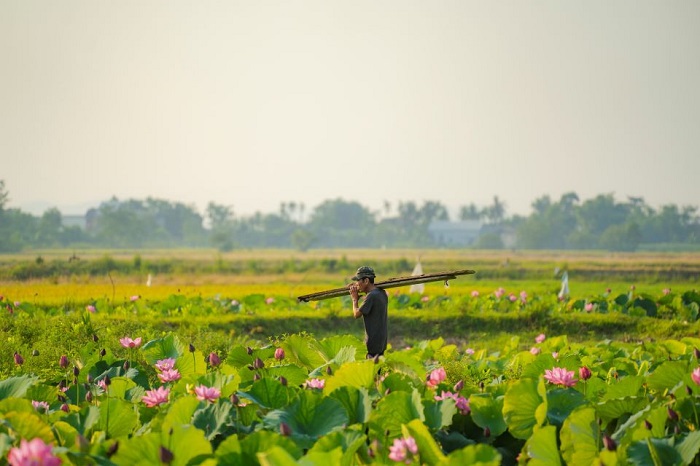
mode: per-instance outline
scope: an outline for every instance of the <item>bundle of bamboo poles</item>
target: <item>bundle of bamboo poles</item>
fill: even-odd
[[[376,287],[383,289],[423,283],[444,281],[446,285],[449,280],[454,279],[461,275],[474,274],[475,270],[456,270],[443,272],[404,277],[391,278],[387,280],[375,283]],[[343,287],[304,295],[298,297],[298,302],[306,302],[318,300],[323,300],[348,295],[349,291],[347,287]]]

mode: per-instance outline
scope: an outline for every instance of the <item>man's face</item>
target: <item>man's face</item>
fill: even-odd
[[[368,286],[369,280],[370,279],[365,278],[361,278],[356,282],[358,290],[359,291],[365,293]]]

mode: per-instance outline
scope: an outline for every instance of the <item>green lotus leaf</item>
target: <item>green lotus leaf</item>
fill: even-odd
[[[31,439],[37,437],[41,438],[44,442],[53,443],[54,436],[51,430],[51,426],[35,413],[23,412],[9,412],[4,415],[5,420],[18,438]]]
[[[382,380],[382,392],[386,392],[387,388],[390,392],[399,391],[404,391],[410,393],[415,389],[421,386],[417,379],[408,376],[408,375],[400,373],[391,373]]]
[[[452,423],[453,417],[458,411],[456,407],[454,399],[450,398],[441,401],[429,400],[423,400],[425,420],[425,423],[430,430],[436,431],[445,427],[449,427]],[[502,418],[499,410],[498,416]],[[503,423],[504,429],[505,431],[505,423]]]
[[[383,436],[385,432],[389,431],[389,438],[394,439],[400,435],[402,425],[406,424],[413,420],[417,419],[422,422],[425,420],[424,413],[424,409],[420,395],[416,389],[412,394],[404,392],[393,392],[386,396],[380,399],[370,416],[369,427],[377,434]]]
[[[309,451],[306,457],[308,460],[311,453],[324,452],[332,452],[340,450],[342,456],[337,460],[326,463],[318,463],[321,464],[329,464],[345,466],[350,466],[355,464],[354,458],[357,451],[366,443],[367,439],[366,435],[357,429],[344,429],[346,430],[334,432],[319,439]]]
[[[293,395],[292,390],[282,385],[278,380],[267,378],[263,378],[253,383],[248,391],[238,392],[239,396],[247,399],[266,409],[278,409],[288,405]]]
[[[211,441],[224,432],[231,415],[231,411],[233,408],[232,404],[228,402],[219,402],[215,403],[207,403],[195,411],[191,422],[193,426],[204,431],[207,439]]]
[[[345,408],[338,400],[306,390],[300,392],[300,396],[288,407],[269,412],[263,419],[263,424],[269,429],[278,432],[283,421],[291,430],[291,436],[301,447],[308,448],[321,436],[342,428],[348,423],[348,417]]]
[[[645,379],[639,376],[627,376],[615,381],[614,379],[610,384],[606,385],[606,390],[600,400],[603,401],[633,396],[641,395],[641,390]]]
[[[547,392],[547,403],[548,407],[547,416],[549,423],[560,427],[569,414],[575,409],[586,402],[582,393],[571,388],[558,388]]]
[[[527,464],[531,466],[558,466],[562,464],[561,459],[557,445],[557,435],[555,426],[546,426],[535,428],[531,437],[528,439],[524,448],[529,459]]]
[[[524,368],[520,378],[531,378],[536,379],[544,375],[546,370],[550,370],[554,367],[562,367],[556,359],[549,353],[541,353],[528,365]]]
[[[609,400],[599,403],[595,407],[600,417],[607,421],[609,421],[620,417],[626,414],[633,414],[644,408],[649,403],[644,396],[633,396],[632,397],[628,397]]]
[[[659,343],[659,345],[667,351],[672,355],[676,357],[686,354],[688,350],[687,344],[677,340],[673,340],[669,339]]]
[[[503,415],[510,432],[515,438],[524,439],[528,439],[532,434],[534,426],[542,425],[546,418],[547,409],[546,390],[543,379],[524,378],[516,381],[508,388],[504,398]]]
[[[355,348],[355,354],[363,354],[366,350],[365,343],[353,335],[336,335],[322,339],[319,344],[325,357],[330,360],[334,358],[339,365],[342,362],[338,362],[338,357],[341,350],[346,354],[349,354],[348,348]]]
[[[285,351],[286,357],[292,362],[297,363],[308,370],[312,370],[328,362],[323,356],[322,350],[316,341],[299,335],[291,335],[285,339],[281,346]]]
[[[219,464],[244,464],[242,461],[242,447],[237,435],[233,434],[225,438],[216,448],[215,455],[218,460]],[[270,433],[265,431],[260,431],[263,432]]]
[[[292,456],[282,448],[278,446],[274,446],[263,452],[256,453],[258,464],[265,466],[298,466],[298,464]],[[253,463],[239,463],[242,464],[255,464]]]
[[[567,465],[572,466],[587,466],[593,464],[601,447],[601,434],[600,427],[597,422],[595,408],[588,406],[582,406],[573,411],[564,421],[560,432],[561,448],[561,453]]]
[[[23,398],[17,398],[12,397],[0,400],[0,413],[4,414],[10,412],[25,412],[32,413],[36,414],[36,410],[29,399]]]
[[[24,375],[11,377],[4,380],[0,381],[0,400],[8,398],[20,398],[24,397],[28,389],[39,381],[38,377],[24,374]]]
[[[384,364],[388,368],[393,372],[404,373],[410,377],[419,379],[420,380],[425,380],[425,369],[421,359],[415,355],[408,352],[388,352]]]
[[[108,436],[113,438],[125,436],[131,433],[136,427],[138,423],[138,415],[134,404],[121,399],[110,398],[100,404],[100,413],[99,430],[107,432]]]
[[[100,417],[100,409],[98,406],[90,405],[85,407],[84,407],[78,412],[73,412],[62,418],[62,420],[72,426],[78,432],[82,435],[87,437],[92,428],[98,425]]]
[[[288,386],[295,387],[301,386],[309,377],[307,371],[296,365],[288,365],[272,366],[265,369],[265,375],[275,378],[282,376],[287,380]]]
[[[55,437],[58,441],[58,444],[70,448],[76,444],[76,440],[80,434],[73,426],[63,421],[56,421],[51,424],[52,429]]]
[[[204,432],[189,425],[172,426],[167,432],[156,432],[121,440],[117,452],[110,459],[115,465],[134,466],[144,466],[158,464],[162,464],[161,457],[161,447],[167,449],[172,455],[173,459],[170,465],[175,466],[185,466],[189,464],[202,464],[206,458],[212,455],[212,448],[210,442],[204,437]]]
[[[128,378],[124,377],[116,377],[111,379],[111,383],[108,388],[108,394],[109,398],[125,399],[128,390],[135,387],[136,383],[132,380]]]
[[[342,386],[330,393],[329,397],[336,399],[343,405],[348,415],[348,424],[363,424],[368,421],[372,407],[370,398],[368,392],[365,388],[357,388],[349,386]]]
[[[162,424],[162,430],[167,431],[174,426],[189,424],[195,411],[196,411],[200,404],[199,400],[192,396],[184,396],[179,398],[178,398],[170,404]]]
[[[476,466],[501,466],[502,456],[496,449],[489,445],[481,444],[475,445],[470,445],[450,453],[447,458],[439,463],[439,466],[461,466],[465,465]]]
[[[268,431],[257,431],[250,435],[240,441],[240,448],[241,452],[240,461],[228,462],[223,464],[233,464],[252,465],[259,464],[257,453],[268,451],[274,447],[278,447],[282,449],[294,459],[299,459],[303,454],[301,450],[292,439],[283,436],[277,433]]]
[[[152,340],[145,343],[141,348],[141,353],[148,363],[153,365],[160,360],[171,358],[176,360],[185,353],[186,350],[175,334],[171,333],[162,338]]]
[[[659,365],[647,379],[647,385],[650,390],[660,392],[671,389],[679,383],[686,379],[691,370],[689,368],[687,361],[682,361],[677,360],[673,361],[666,361]]]
[[[341,462],[343,455],[342,449],[339,447],[330,451],[310,451],[296,463],[299,465],[304,466],[339,465]]]
[[[377,370],[376,364],[371,360],[364,360],[345,364],[338,369],[334,374],[326,379],[323,393],[328,394],[337,388],[344,386],[351,386],[357,388],[369,388],[374,385],[375,377]]]
[[[508,426],[505,421],[503,412],[504,410],[504,397],[498,397],[494,398],[490,393],[484,393],[482,394],[472,394],[469,399],[469,404],[471,411],[471,416],[475,424],[482,428],[488,427],[491,432],[491,436],[496,437],[505,432]]]
[[[685,464],[681,455],[673,446],[673,439],[667,438],[662,439],[652,438],[648,438],[634,443],[627,449],[628,460],[630,464],[641,466],[653,465],[678,466]]]
[[[691,431],[686,436],[676,443],[676,449],[680,454],[684,464],[691,464],[700,450],[700,431]]]
[[[405,438],[414,437],[420,455],[421,463],[430,466],[438,465],[447,458],[446,457],[426,426],[419,419],[415,419],[402,426],[402,432]]]

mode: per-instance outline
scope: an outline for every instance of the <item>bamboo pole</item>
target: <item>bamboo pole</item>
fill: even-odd
[[[460,275],[475,274],[474,270],[458,270],[404,277],[391,278],[387,280],[375,283],[375,286],[382,289],[397,287],[423,283],[443,281],[447,284],[448,280],[455,279]],[[318,300],[323,300],[342,296],[349,295],[348,286],[300,296],[297,298],[298,302],[306,302]]]

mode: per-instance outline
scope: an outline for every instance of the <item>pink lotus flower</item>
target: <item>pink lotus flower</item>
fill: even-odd
[[[569,371],[564,368],[555,367],[551,370],[545,370],[544,378],[549,382],[553,384],[560,385],[567,387],[573,387],[577,382],[579,380],[574,378],[574,371]]]
[[[219,389],[215,387],[208,387],[202,385],[195,387],[194,391],[197,397],[201,401],[207,401],[214,402],[222,395]]]
[[[177,369],[167,369],[158,374],[158,377],[161,381],[163,383],[173,382],[179,380],[181,377],[181,375]]]
[[[465,350],[465,354],[468,355],[473,355],[475,353],[474,349],[470,348],[468,348]]]
[[[542,333],[543,334],[539,334],[535,339],[536,343],[541,343],[545,341],[546,337],[546,335]]]
[[[170,391],[170,389],[162,386],[154,390],[146,391],[144,397],[143,395],[142,400],[146,405],[148,407],[154,407],[164,403],[167,403]]]
[[[41,412],[46,413],[50,408],[49,404],[45,401],[38,401],[32,400],[32,405],[37,411]]]
[[[500,299],[505,293],[506,292],[504,288],[500,287],[494,292],[496,298]]]
[[[212,367],[216,367],[220,365],[221,361],[219,357],[215,352],[211,352],[208,358],[209,359],[209,363]]]
[[[272,297],[268,297],[265,302],[269,305],[275,302],[275,299]]]
[[[440,368],[433,370],[429,375],[426,383],[428,387],[434,388],[440,383],[446,379],[446,373],[444,368],[440,367]]]
[[[540,349],[536,347],[532,347],[530,350],[530,353],[534,355],[538,355],[542,352],[541,351]]]
[[[389,459],[398,462],[405,462],[406,464],[410,464],[412,460],[409,456],[418,454],[418,448],[414,438],[412,436],[405,439],[399,438],[395,439],[393,445],[389,448],[390,450]]]
[[[445,400],[450,398],[454,400],[457,408],[462,415],[466,415],[470,413],[469,399],[461,396],[457,393],[448,392],[442,391],[440,396],[435,395],[434,399],[437,401]]]
[[[142,337],[136,337],[138,338],[132,340],[130,337],[124,337],[119,340],[121,345],[125,348],[136,348],[140,347],[142,341]]]
[[[134,295],[130,297],[130,301],[133,302],[134,302],[140,299],[140,296],[138,295]]]
[[[559,353],[555,351],[556,352],[552,352],[552,356],[554,359],[558,359],[559,355]]]
[[[592,303],[586,303],[584,307],[584,309],[586,312],[590,312],[593,311],[594,307],[594,304]]]
[[[526,291],[521,291],[520,294],[520,298],[523,303],[526,303],[528,295],[527,295]]]
[[[29,441],[22,439],[19,447],[12,448],[8,455],[8,463],[17,466],[56,466],[61,464],[61,459],[52,454],[52,445],[46,443],[38,437]]]
[[[700,367],[695,368],[691,374],[692,381],[696,383],[696,385],[700,385]]]
[[[285,358],[285,352],[283,348],[278,348],[275,350],[274,357],[277,360],[281,360]]]
[[[168,359],[158,360],[154,365],[157,370],[162,372],[163,371],[169,370],[174,368],[176,361],[175,359],[171,358],[166,358]]]
[[[319,389],[323,389],[325,386],[325,380],[323,379],[315,378],[313,379],[309,379],[305,384],[306,388]]]
[[[516,299],[518,299],[516,295],[511,293],[508,298],[511,302],[514,302],[518,300]]]
[[[471,297],[474,298],[480,297],[479,296],[479,291],[477,290],[473,290],[471,293]]]
[[[670,288],[664,288],[662,291],[663,295],[665,296],[669,294],[670,294],[671,290]]]
[[[85,310],[91,313],[95,313],[96,311],[96,309],[94,305],[87,305]]]
[[[103,391],[107,391],[107,388],[108,386],[105,379],[101,379],[96,382],[98,387],[102,389]]]

